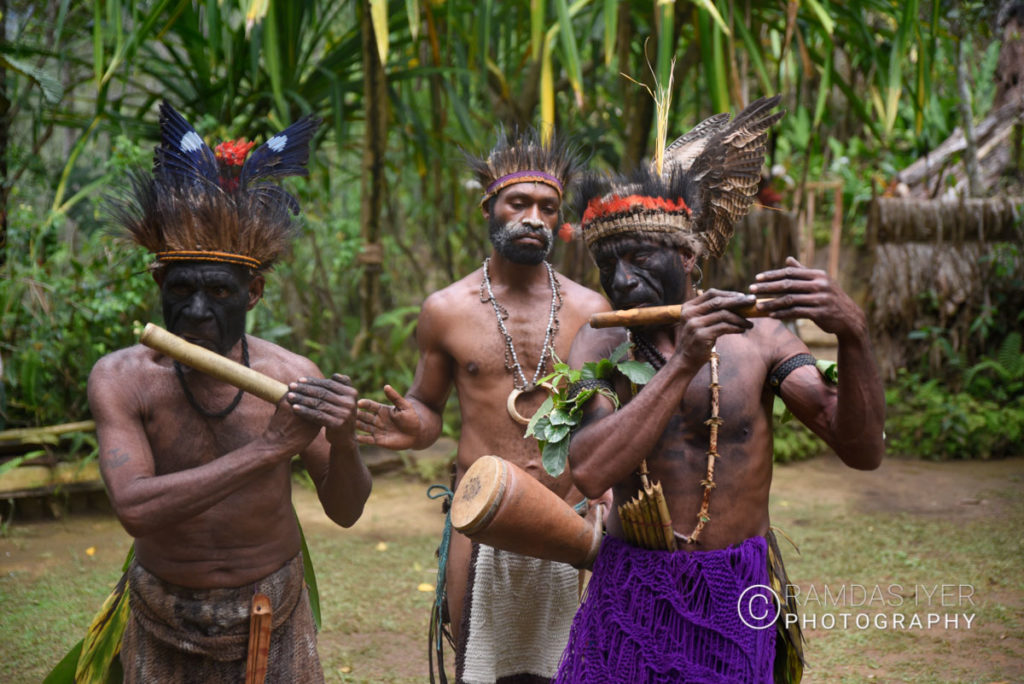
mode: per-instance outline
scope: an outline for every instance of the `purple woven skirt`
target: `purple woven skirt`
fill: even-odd
[[[748,683],[771,682],[776,629],[772,626],[775,614],[764,590],[755,587],[768,584],[766,539],[757,536],[730,548],[708,551],[643,551],[609,535],[602,544],[584,600],[573,622],[569,641],[554,682],[580,684],[627,684],[683,682]],[[760,603],[752,594],[760,593]]]

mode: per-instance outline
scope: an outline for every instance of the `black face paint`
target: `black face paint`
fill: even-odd
[[[492,214],[488,220],[489,228],[489,237],[496,251],[503,257],[513,263],[525,265],[540,265],[550,253],[553,247],[553,231],[541,222],[523,221],[503,222]],[[540,245],[520,243],[516,240],[530,235],[541,241]]]
[[[600,280],[603,288],[615,308],[620,309],[677,304],[684,302],[686,291],[686,273],[680,251],[671,248],[639,240],[626,239],[610,244],[599,245],[595,251],[595,259],[600,271]]]
[[[164,320],[168,330],[196,344],[226,355],[244,334],[249,295],[249,285],[252,279],[247,269],[239,265],[201,262],[186,262],[168,265],[161,287],[161,297]]]

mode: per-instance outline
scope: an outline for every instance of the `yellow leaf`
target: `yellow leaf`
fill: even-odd
[[[375,547],[377,551],[386,551],[387,549],[387,544],[388,543],[381,541]]]
[[[420,583],[417,587],[417,591],[427,593],[436,591],[434,585],[427,583]]]
[[[95,547],[90,546],[92,547],[88,547],[85,551],[86,555],[91,556],[89,557],[94,556],[94,555],[96,551]]]
[[[370,0],[370,12],[372,24],[377,46],[378,53],[382,67],[386,68],[389,45],[388,18],[388,8],[386,0]]]
[[[344,674],[351,673],[352,669],[350,666],[343,666],[338,669],[340,673]]]

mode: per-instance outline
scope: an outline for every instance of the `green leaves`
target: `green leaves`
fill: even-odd
[[[527,425],[526,437],[535,437],[541,446],[542,464],[550,475],[557,477],[564,471],[568,456],[571,433],[582,421],[583,408],[597,393],[609,398],[617,408],[619,404],[619,397],[606,386],[588,387],[582,388],[573,396],[568,396],[574,385],[582,380],[611,380],[616,372],[623,373],[633,384],[646,384],[656,372],[652,366],[645,362],[623,360],[630,346],[627,340],[614,350],[610,359],[604,359],[594,362],[586,362],[581,369],[573,369],[555,357],[554,372],[540,380],[557,388],[554,394],[545,399]]]

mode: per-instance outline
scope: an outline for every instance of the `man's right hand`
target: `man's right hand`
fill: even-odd
[[[681,310],[681,321],[676,330],[675,354],[695,371],[708,362],[711,350],[718,338],[724,335],[741,333],[753,327],[753,323],[739,314],[734,310],[753,304],[755,298],[751,295],[735,292],[710,289],[700,295],[683,303]]]
[[[422,426],[420,417],[412,403],[407,400],[390,385],[384,385],[384,392],[394,406],[389,406],[367,399],[359,399],[356,428],[363,434],[357,434],[357,439],[360,443],[378,446],[393,450],[412,449]]]

